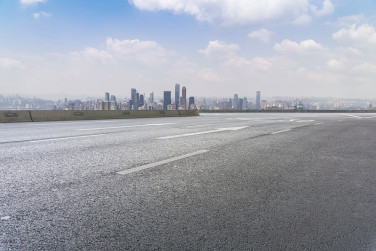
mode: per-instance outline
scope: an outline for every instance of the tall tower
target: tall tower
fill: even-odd
[[[138,110],[139,108],[140,103],[139,100],[140,102],[139,96],[140,98],[139,93],[136,92],[133,97],[133,104],[134,110]]]
[[[180,84],[176,83],[175,86],[175,101],[176,109],[177,111],[179,107],[180,95]]]
[[[187,102],[186,95],[186,87],[183,87],[182,90],[182,100],[181,105],[183,110],[186,110],[187,109],[186,102]]]
[[[105,92],[105,101],[108,102],[110,101],[110,96],[108,92]]]
[[[256,94],[256,109],[259,110],[261,109],[261,100],[260,91],[257,91]]]
[[[163,110],[167,110],[167,106],[171,104],[171,91],[164,91],[164,95],[163,106]]]
[[[238,94],[234,94],[233,102],[232,107],[234,110],[238,110],[239,106],[238,108],[239,104],[239,101]]]

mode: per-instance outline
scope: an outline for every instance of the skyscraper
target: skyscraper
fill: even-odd
[[[179,107],[180,93],[180,84],[176,83],[175,86],[175,101],[176,109],[177,111]]]
[[[139,108],[140,103],[139,100],[140,100],[139,97],[139,93],[136,92],[133,97],[133,110],[138,110]]]
[[[256,94],[256,109],[259,110],[261,109],[261,100],[260,91],[257,91]]]
[[[194,103],[195,105],[194,97],[189,97],[189,109],[194,109]]]
[[[164,95],[163,106],[163,110],[167,110],[167,106],[171,104],[171,91],[164,91]]]
[[[144,104],[144,95],[141,94],[139,98],[140,98],[139,102],[139,106],[141,106],[141,108]]]
[[[186,104],[186,100],[187,102],[186,97],[186,87],[183,87],[182,90],[182,98],[181,105],[183,110],[186,110],[187,109]]]
[[[105,101],[108,102],[110,101],[110,96],[108,92],[105,92]]]
[[[154,93],[152,92],[151,94],[150,92],[149,103],[152,103],[150,104],[154,103]]]
[[[239,103],[238,94],[234,94],[233,103],[232,104],[232,108],[236,110],[240,107],[238,107],[239,105]]]
[[[134,105],[134,97],[136,93],[136,89],[135,88],[131,88],[131,96],[129,102],[129,110],[132,110],[132,108]]]

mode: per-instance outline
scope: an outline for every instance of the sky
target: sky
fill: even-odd
[[[187,96],[231,97],[235,94],[252,98],[258,90],[265,96],[365,98],[376,98],[376,0],[147,0],[0,0],[0,95],[26,95],[59,97],[70,95],[83,96],[103,96],[105,92],[121,97],[129,97],[131,88],[148,95],[152,91],[157,96],[162,96],[165,90],[173,90],[176,82],[187,88]]]

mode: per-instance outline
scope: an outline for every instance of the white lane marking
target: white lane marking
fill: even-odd
[[[313,122],[316,120],[301,120],[299,121],[295,121],[299,123],[308,122]]]
[[[290,131],[293,129],[285,129],[287,130],[283,130],[275,132],[270,133],[271,135],[272,133],[272,135],[281,133]]]
[[[238,127],[224,128],[220,128],[208,131],[204,131],[200,132],[191,133],[176,135],[161,137],[156,138],[158,139],[168,139],[184,137],[192,136],[197,135],[212,133],[226,131],[234,131],[244,129],[244,128],[248,128],[250,126],[244,126],[242,127]]]
[[[323,122],[318,123],[312,124],[315,125],[320,125],[325,123]]]
[[[99,130],[115,129],[124,128],[142,127],[151,126],[159,126],[168,125],[177,124],[175,123],[161,123],[159,124],[150,124],[134,125],[121,126],[109,127],[93,128],[82,129],[78,129],[76,130],[82,131]]]
[[[212,125],[213,124],[204,124],[200,125],[195,125],[185,126],[188,128],[196,127],[200,127]]]
[[[37,142],[41,142],[54,141],[70,139],[82,138],[89,137],[93,137],[105,135],[107,134],[96,134],[94,135],[89,135],[73,136],[68,137],[54,138],[48,139],[32,140],[27,142],[31,142],[34,143]]]
[[[342,114],[340,115],[352,117],[359,119],[362,119],[362,117],[354,115],[348,114]]]
[[[160,161],[152,163],[137,167],[128,169],[118,172],[116,173],[123,175],[124,175],[136,172],[147,169],[157,166],[169,163],[175,161],[179,160],[193,156],[204,153],[208,152],[210,150],[201,150],[187,154]]]

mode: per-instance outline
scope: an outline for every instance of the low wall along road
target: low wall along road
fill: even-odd
[[[38,110],[28,111],[8,110],[0,111],[0,123],[13,122],[31,122],[54,121],[81,120],[89,120],[112,119],[119,119],[142,118],[165,117],[177,117],[194,116],[198,116],[199,114],[198,110],[151,110],[153,111],[146,110],[132,111],[134,110],[118,111],[100,111],[86,110],[82,111],[74,110],[67,111],[63,110]]]

